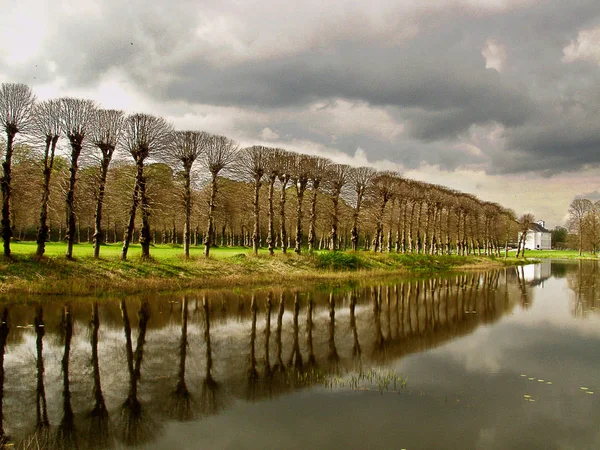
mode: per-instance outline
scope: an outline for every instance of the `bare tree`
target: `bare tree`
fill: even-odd
[[[397,181],[398,177],[396,173],[388,171],[384,171],[376,174],[372,181],[372,193],[375,201],[380,203],[376,211],[376,234],[374,240],[374,251],[383,251],[383,220],[386,204],[392,199],[395,190],[394,187]]]
[[[168,149],[169,159],[172,159],[183,168],[185,217],[183,238],[185,258],[189,258],[190,245],[191,225],[192,196],[191,193],[191,169],[195,162],[203,153],[210,139],[210,135],[206,132],[194,131],[176,131],[173,136],[173,140]]]
[[[256,255],[258,251],[260,236],[259,209],[259,194],[265,174],[266,174],[272,149],[262,146],[253,146],[248,148],[244,148],[240,153],[240,157],[237,165],[237,169],[244,179],[248,179],[252,180],[254,190],[253,201],[253,232],[252,236],[253,252]]]
[[[211,136],[207,143],[206,150],[203,155],[203,163],[211,175],[211,188],[209,202],[208,224],[204,241],[205,246],[204,253],[205,257],[209,257],[210,248],[213,244],[214,234],[214,213],[216,206],[216,197],[218,189],[218,184],[217,184],[219,173],[233,163],[238,154],[238,146],[236,142],[223,136]]]
[[[331,162],[325,158],[319,157],[310,157],[309,163],[310,167],[310,172],[309,176],[312,184],[312,193],[310,201],[310,221],[308,237],[308,246],[309,252],[313,251],[316,239],[316,220],[317,216],[316,211],[316,207],[318,191],[323,178],[328,175],[328,169],[331,164]]]
[[[50,199],[50,186],[52,171],[54,166],[54,162],[56,147],[61,134],[61,107],[62,103],[58,100],[47,100],[36,105],[33,120],[33,134],[44,138],[43,181],[41,207],[37,240],[37,244],[36,257],[41,258],[45,252],[45,245],[49,238],[48,215],[48,206]]]
[[[593,209],[593,203],[588,199],[574,199],[571,203],[569,209],[569,227],[571,231],[577,233],[579,238],[579,254],[581,257],[583,250],[583,245],[584,225],[587,214]]]
[[[268,182],[268,225],[267,244],[270,255],[274,254],[275,243],[274,216],[274,209],[273,205],[274,199],[274,186],[277,179],[280,175],[283,166],[283,162],[286,154],[284,150],[280,149],[273,149],[269,154],[266,164],[266,175]]]
[[[11,182],[11,169],[14,141],[17,134],[26,130],[31,122],[35,98],[29,86],[23,84],[9,83],[4,83],[0,85],[0,125],[6,134],[6,145],[3,164],[2,163],[3,173],[1,180],[0,179],[3,200],[2,207],[2,234],[4,250],[4,255],[9,258],[11,254],[10,245],[10,241],[12,236],[10,212]]]
[[[333,164],[328,171],[328,179],[329,189],[332,201],[331,229],[329,236],[330,240],[329,249],[333,251],[337,250],[339,215],[339,202],[343,187],[345,187],[349,180],[350,172],[350,167],[342,164]]]
[[[96,195],[96,205],[94,219],[94,233],[93,237],[94,247],[94,257],[98,259],[100,252],[100,246],[105,242],[104,235],[102,228],[102,210],[104,202],[106,181],[107,179],[108,169],[113,156],[123,128],[124,116],[124,112],[117,110],[104,110],[103,109],[95,111],[94,125],[91,129],[91,141],[100,151],[102,156],[100,166],[100,170]]]
[[[356,193],[356,201],[354,206],[352,228],[351,232],[352,248],[355,252],[358,248],[359,230],[358,226],[360,211],[365,194],[372,181],[372,180],[376,173],[375,169],[368,167],[360,167],[356,168],[351,168],[349,174],[349,178],[353,188]]]
[[[61,111],[61,120],[62,130],[69,140],[71,148],[70,157],[70,176],[66,199],[67,221],[67,228],[66,233],[67,245],[66,258],[71,259],[73,255],[73,248],[76,232],[75,197],[75,187],[77,178],[78,162],[84,143],[84,141],[93,123],[94,114],[96,109],[94,102],[90,100],[66,97],[60,100],[62,104]]]
[[[309,180],[310,160],[307,155],[297,154],[294,157],[294,162],[291,179],[294,183],[297,196],[296,234],[295,241],[295,246],[294,250],[297,254],[301,253],[302,238],[303,198]]]
[[[146,192],[146,178],[144,174],[144,165],[147,158],[159,156],[170,143],[172,136],[172,127],[165,119],[151,115],[138,113],[129,116],[124,120],[123,135],[124,145],[135,161],[136,167],[136,177],[128,225],[125,233],[121,255],[122,260],[126,259],[129,246],[133,233],[135,222],[135,217],[138,204],[141,200],[142,224],[140,239],[142,251],[142,258],[150,258],[150,243],[151,239],[149,217],[149,207]]]
[[[529,228],[534,219],[533,213],[522,214],[518,221],[521,235],[517,249],[517,253],[516,257],[519,257],[520,252],[522,252],[522,257],[525,257],[525,248],[527,235],[529,231]]]
[[[280,236],[282,253],[286,253],[288,245],[285,214],[286,196],[287,188],[288,184],[291,179],[294,166],[295,157],[293,154],[285,153],[282,156],[278,177],[280,184],[280,201],[279,205],[280,211]]]

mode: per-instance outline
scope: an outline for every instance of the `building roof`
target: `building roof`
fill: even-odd
[[[531,231],[538,232],[551,233],[550,231],[539,224],[537,223],[530,223],[529,226],[529,230]]]

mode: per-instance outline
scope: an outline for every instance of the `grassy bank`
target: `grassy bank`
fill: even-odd
[[[531,259],[550,259],[548,258],[557,259],[599,259],[598,254],[593,253],[589,252],[584,252],[580,256],[578,250],[526,250],[525,257]],[[508,254],[514,256],[517,251],[513,251]]]
[[[68,261],[63,256],[66,249],[65,244],[49,243],[47,256],[40,260],[34,259],[35,243],[14,243],[12,260],[0,260],[0,293],[96,295],[108,293],[133,293],[151,290],[160,291],[195,288],[293,284],[329,280],[384,276],[401,273],[416,272],[425,273],[498,267],[509,264],[523,263],[514,258],[502,259],[478,257],[411,255],[363,252],[317,252],[312,255],[307,254],[297,255],[292,251],[285,254],[278,253],[271,257],[264,249],[256,257],[246,248],[211,248],[211,258],[203,258],[201,247],[192,248],[190,260],[185,260],[181,246],[161,245],[151,248],[152,260],[144,261],[140,259],[141,250],[139,246],[133,244],[128,261],[119,260],[120,245],[107,245],[102,248],[100,259],[94,259],[92,246],[88,244],[75,245],[74,260]]]

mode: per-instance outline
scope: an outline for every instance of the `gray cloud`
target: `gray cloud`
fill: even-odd
[[[596,122],[600,112],[600,68],[593,61],[565,60],[563,50],[578,38],[579,32],[600,25],[600,8],[595,0],[524,2],[508,2],[501,6],[485,7],[459,2],[442,2],[427,10],[396,2],[382,2],[359,9],[347,3],[328,10],[315,1],[300,7],[284,0],[275,6],[258,4],[253,7],[225,2],[130,2],[126,7],[115,1],[87,2],[74,11],[58,8],[35,54],[20,64],[0,60],[4,77],[37,85],[61,78],[69,86],[92,89],[111,71],[117,71],[155,101],[192,107],[197,104],[224,106],[268,116],[268,122],[241,124],[239,129],[258,139],[265,126],[277,131],[281,143],[304,140],[353,154],[359,146],[371,160],[389,159],[412,169],[423,162],[450,169],[475,163],[490,173],[513,173],[530,171],[551,174],[600,164],[600,130]],[[318,114],[313,105],[339,100],[365,106],[353,114],[363,114],[366,107],[388,115],[392,125],[372,133],[364,128],[323,120],[336,112],[335,108]],[[487,67],[482,52],[491,39],[501,50],[501,61]],[[482,140],[473,139],[473,130],[501,126],[501,132]],[[384,131],[394,124],[403,129],[401,133]],[[22,31],[34,35],[35,25]],[[472,153],[461,149],[470,144]]]

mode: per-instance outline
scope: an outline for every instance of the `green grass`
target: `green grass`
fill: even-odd
[[[66,243],[48,243],[46,256],[39,260],[34,257],[36,244],[32,242],[16,242],[11,245],[13,257],[9,259],[0,258],[0,293],[56,294],[89,295],[192,289],[212,287],[241,287],[273,285],[346,281],[364,278],[383,277],[405,272],[440,272],[473,268],[490,268],[510,264],[522,264],[524,260],[438,255],[405,255],[392,253],[315,251],[312,255],[305,251],[299,256],[291,250],[284,254],[279,251],[271,257],[266,249],[261,249],[258,255],[253,255],[252,250],[244,247],[222,248],[211,248],[210,258],[203,258],[203,247],[191,247],[189,260],[183,257],[183,247],[174,245],[152,245],[150,260],[142,260],[140,245],[132,245],[126,262],[119,259],[121,248],[120,243],[102,246],[99,260],[94,258],[92,244],[76,244],[74,248],[74,260],[64,258]]]
[[[183,257],[183,245],[164,244],[151,246],[150,251],[151,256],[156,259],[175,258]],[[210,251],[210,255],[215,258],[225,258],[233,256],[240,253],[251,253],[251,249],[244,247],[212,247]],[[11,245],[11,252],[16,255],[34,255],[38,245],[34,242],[13,242]],[[100,256],[103,258],[119,258],[121,253],[122,243],[103,245],[100,250]],[[93,245],[89,243],[74,244],[73,254],[74,258],[82,258],[93,257]],[[64,256],[66,249],[66,243],[50,242],[46,244],[46,251],[45,256],[51,257]],[[128,253],[128,258],[139,258],[141,255],[141,246],[138,244],[131,244]],[[190,257],[199,257],[203,256],[204,246],[190,246]],[[268,253],[268,251],[261,249],[260,253]]]
[[[546,258],[565,259],[598,259],[599,253],[595,254],[590,252],[585,252],[580,256],[578,250],[525,250],[525,258],[541,258],[548,259]],[[517,252],[513,251],[508,254],[513,255]]]

